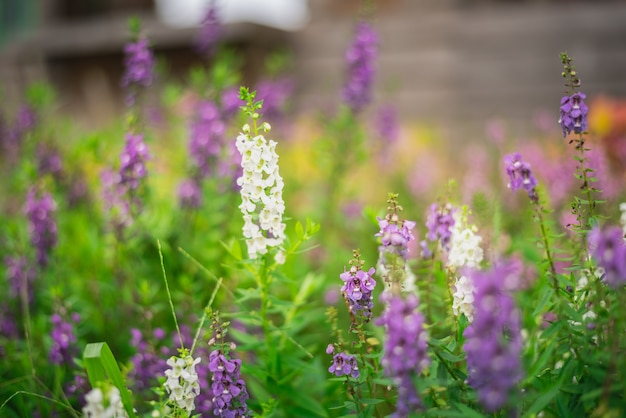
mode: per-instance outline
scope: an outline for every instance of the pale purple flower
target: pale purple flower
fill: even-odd
[[[411,231],[415,227],[416,223],[414,221],[404,220],[401,222],[391,222],[385,218],[377,218],[379,224],[380,230],[375,236],[381,237],[382,250],[387,253],[391,253],[401,256],[405,261],[407,258],[409,242],[415,239]]]
[[[133,191],[138,188],[141,180],[147,175],[146,162],[149,158],[149,153],[142,134],[126,133],[125,146],[120,158],[121,162],[119,173],[119,179],[120,185],[129,191]]]
[[[428,230],[426,236],[427,240],[422,241],[420,245],[422,249],[422,257],[430,257],[432,253],[428,246],[428,242],[434,242],[439,241],[444,251],[448,251],[455,221],[453,214],[457,210],[449,204],[440,207],[440,206],[435,203],[431,205],[429,214],[426,222],[426,226]]]
[[[57,181],[61,178],[63,168],[62,165],[62,161],[59,152],[54,148],[52,146],[41,143],[37,148],[36,154],[37,170],[39,176],[44,176],[48,174],[52,175]]]
[[[36,272],[35,271],[30,264],[27,258],[23,256],[8,256],[4,259],[6,267],[7,279],[9,283],[10,291],[10,295],[14,298],[19,298],[23,287],[26,286],[28,297],[28,301],[32,303],[33,297],[33,284]]]
[[[474,306],[474,321],[464,330],[465,343],[463,347],[467,357],[468,384],[478,392],[478,399],[487,411],[494,412],[505,406],[509,396],[521,379],[521,356],[522,344],[520,330],[520,316],[513,299],[504,289],[505,283],[504,278],[511,274],[510,268],[504,262],[488,271],[471,271],[471,279],[475,287]]]
[[[141,37],[135,41],[129,43],[124,47],[125,59],[124,58],[125,71],[122,80],[122,85],[125,87],[136,85],[146,87],[150,86],[153,81],[153,75],[154,59],[153,54],[149,46],[148,41],[145,37]]]
[[[202,190],[200,184],[194,179],[186,179],[179,184],[178,191],[179,202],[181,207],[191,209],[196,209],[200,207],[202,203]]]
[[[28,218],[30,241],[36,252],[36,259],[39,266],[44,268],[48,263],[50,254],[57,243],[57,226],[54,214],[56,210],[56,204],[52,197],[49,193],[45,193],[38,199],[34,187],[28,192],[25,208],[25,212]]]
[[[394,105],[388,104],[379,109],[375,119],[375,130],[378,136],[384,143],[387,146],[397,141],[399,137],[399,124],[397,110]]]
[[[626,284],[626,242],[625,244],[622,228],[618,226],[611,226],[603,229],[597,226],[589,232],[589,241],[590,253],[596,262],[604,271],[602,277],[602,281],[611,287],[615,289],[622,287]]]
[[[328,368],[329,373],[334,374],[338,377],[344,376],[349,376],[355,379],[359,378],[360,372],[355,356],[351,355],[342,352],[334,355],[332,365]]]
[[[69,366],[73,364],[73,358],[78,355],[78,347],[75,345],[77,340],[74,329],[74,325],[80,321],[80,317],[76,312],[71,315],[71,322],[63,318],[60,314],[56,313],[52,315],[51,321],[53,326],[50,336],[52,340],[52,345],[49,354],[49,361],[54,364]]]
[[[230,359],[220,350],[214,350],[209,355],[209,370],[212,374],[212,381],[211,390],[213,394],[213,412],[215,416],[224,418],[237,417],[244,417],[249,415],[246,402],[249,397],[245,382],[240,376],[241,366],[241,360],[237,359]]]
[[[372,277],[375,272],[375,268],[370,268],[367,272],[354,265],[350,269],[341,274],[340,277],[344,283],[341,289],[349,303],[352,313],[362,312],[365,318],[368,319],[372,316],[373,302],[373,297],[372,293],[376,285],[376,281]]]
[[[208,177],[212,175],[221,153],[224,143],[225,124],[222,122],[220,112],[217,106],[211,101],[205,100],[198,103],[195,114],[190,127],[190,135],[189,150],[192,161],[202,177]]]
[[[263,100],[263,116],[268,120],[272,120],[274,124],[279,124],[284,121],[289,99],[291,98],[294,88],[294,82],[289,78],[284,77],[276,79],[263,79],[256,84],[256,100]]]
[[[131,207],[130,201],[127,197],[125,188],[120,185],[120,177],[119,173],[109,170],[105,170],[101,173],[102,195],[102,200],[104,207],[104,211],[110,215],[116,235],[120,237],[124,229],[132,224]]]
[[[129,372],[128,377],[132,383],[133,391],[148,395],[157,382],[158,376],[162,376],[167,368],[166,357],[168,350],[164,345],[165,334],[163,330],[158,328],[153,333],[153,338],[148,341],[144,338],[142,332],[134,327],[131,331],[131,345],[136,351],[130,360],[133,366]]]
[[[220,21],[216,1],[212,0],[209,5],[209,7],[203,20],[196,40],[197,47],[199,52],[207,54],[210,56],[214,55],[217,50],[220,41],[223,34],[223,27]]]
[[[573,131],[576,133],[582,133],[586,131],[588,127],[587,116],[588,112],[588,108],[584,102],[586,95],[583,93],[575,93],[570,96],[565,96],[561,99],[560,116],[558,122],[561,126],[564,138]]]
[[[532,172],[530,164],[526,162],[522,161],[520,153],[514,153],[505,156],[504,159],[505,168],[506,172],[509,177],[509,182],[507,186],[513,191],[522,188],[528,193],[529,197],[533,203],[538,203],[539,198],[536,191],[537,181]]]
[[[354,39],[352,44],[346,52],[345,56],[348,66],[348,70],[347,81],[343,89],[343,98],[346,104],[355,112],[357,112],[367,105],[371,100],[373,80],[375,71],[374,66],[377,53],[378,36],[370,24],[364,21],[360,21],[356,26]]]
[[[427,338],[423,325],[424,319],[422,314],[417,309],[419,300],[415,294],[409,294],[404,298],[398,295],[383,294],[383,300],[386,304],[386,308],[382,315],[376,320],[376,324],[385,327],[385,335],[384,352],[381,362],[384,368],[385,375],[393,379],[398,386],[398,398],[395,413],[391,416],[400,417],[407,417],[411,411],[419,409],[422,404],[413,382],[412,378],[419,375],[424,368],[428,366],[430,361],[427,355]]]
[[[223,89],[220,101],[220,107],[223,121],[227,121],[231,119],[239,113],[240,109],[245,103],[240,99],[239,94],[239,88],[235,86]]]

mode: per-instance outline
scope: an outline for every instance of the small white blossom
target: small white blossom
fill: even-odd
[[[97,387],[93,389],[85,395],[86,405],[82,408],[83,416],[87,418],[127,418],[128,416],[123,406],[119,390],[114,386],[110,386],[106,392],[106,398],[101,388]]]
[[[195,367],[200,361],[200,358],[192,359],[194,358],[188,355],[184,357],[172,357],[168,359],[167,364],[171,368],[165,371],[165,375],[167,379],[164,385],[165,388],[170,395],[168,400],[190,413],[195,409],[194,399],[200,392],[198,377]]]
[[[464,313],[469,322],[473,322],[474,316],[474,298],[475,288],[470,278],[462,276],[456,280],[455,287],[455,291],[453,294],[453,313],[457,316],[459,316]]]
[[[276,151],[276,141],[268,140],[261,134],[251,138],[249,125],[245,125],[241,134],[237,137],[236,146],[242,157],[241,164],[243,172],[237,183],[241,188],[242,203],[238,206],[243,214],[244,223],[243,230],[243,235],[246,240],[249,258],[253,259],[268,252],[268,247],[281,247],[285,238],[285,225],[282,220],[285,207],[282,195],[284,183],[279,173],[278,158]],[[276,262],[280,264],[284,263],[286,255],[280,250],[275,257]],[[271,128],[269,123],[264,123],[261,128],[267,133]]]
[[[478,266],[483,259],[483,250],[480,246],[483,238],[476,234],[477,230],[476,226],[472,225],[468,225],[467,216],[464,210],[462,214],[455,213],[455,222],[452,231],[450,243],[450,250],[448,255],[447,266],[451,268],[456,269],[463,267],[468,267],[473,268]]]

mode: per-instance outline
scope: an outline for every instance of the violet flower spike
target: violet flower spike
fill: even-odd
[[[588,108],[584,101],[587,96],[583,93],[575,93],[570,96],[565,96],[561,99],[560,116],[558,122],[561,126],[564,138],[573,131],[579,134],[587,131],[588,125],[587,118]]]
[[[356,380],[359,376],[360,372],[355,356],[351,355],[342,352],[334,355],[332,365],[328,368],[329,373],[333,374],[338,377],[345,376],[349,376]]]
[[[45,267],[48,263],[50,254],[57,243],[57,225],[54,216],[56,209],[56,204],[52,197],[49,193],[44,193],[42,197],[38,199],[33,188],[28,192],[25,208],[25,212],[29,221],[29,232],[31,244],[35,249],[37,262],[40,267]]]
[[[539,197],[536,191],[536,187],[538,183],[531,170],[531,165],[523,161],[522,161],[520,153],[515,153],[504,156],[504,160],[506,173],[509,177],[509,182],[507,185],[513,192],[522,187],[527,192],[529,197],[534,204],[538,203]]]
[[[377,53],[378,36],[370,24],[363,21],[357,24],[353,43],[347,51],[345,56],[348,66],[348,78],[343,90],[343,98],[346,104],[351,108],[353,112],[358,112],[368,104],[371,100],[373,79],[374,77],[374,66]]]
[[[625,243],[622,229],[618,226],[613,226],[602,229],[596,225],[589,233],[589,242],[590,252],[597,265],[604,270],[601,280],[612,288],[615,289],[622,287],[626,284],[626,243]]]

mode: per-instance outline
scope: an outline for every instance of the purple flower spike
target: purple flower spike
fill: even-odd
[[[213,412],[215,416],[224,418],[237,417],[247,417],[249,414],[246,402],[249,397],[245,382],[240,378],[241,360],[235,359],[229,359],[219,350],[213,350],[209,356],[209,370],[212,374],[212,381],[211,390],[213,394]]]
[[[487,411],[494,412],[505,406],[511,391],[516,387],[522,376],[520,359],[522,346],[520,330],[520,317],[512,297],[505,292],[502,278],[507,276],[510,268],[507,264],[501,264],[486,272],[478,271],[472,272],[471,278],[476,288],[474,303],[474,321],[464,331],[466,342],[463,347],[467,357],[468,382],[478,393],[478,398]]]
[[[440,208],[437,204],[432,204],[430,208],[430,213],[427,219],[426,224],[428,231],[426,235],[427,241],[425,240],[420,243],[423,257],[428,258],[432,256],[432,252],[428,246],[428,241],[432,242],[439,240],[442,248],[446,251],[449,250],[452,233],[455,222],[453,215],[455,210],[452,206],[448,204]]]
[[[561,125],[564,137],[573,131],[576,133],[582,133],[586,131],[588,127],[587,116],[588,112],[588,108],[584,101],[587,96],[583,93],[575,93],[570,96],[564,96],[561,100],[559,124]]]
[[[363,21],[357,24],[354,40],[352,44],[346,53],[346,60],[348,64],[348,79],[343,91],[343,97],[347,105],[355,112],[357,112],[367,105],[371,100],[373,79],[374,75],[374,63],[377,53],[378,36],[369,23]]]
[[[20,257],[7,256],[4,261],[6,266],[7,277],[10,287],[10,295],[15,298],[19,298],[21,293],[22,287],[26,286],[28,297],[28,301],[32,303],[33,297],[33,284],[35,277],[35,270],[30,266],[27,258],[22,256]]]
[[[178,194],[180,205],[182,208],[196,209],[200,207],[202,203],[202,192],[201,187],[196,180],[192,179],[187,179],[180,183],[178,190]]]
[[[199,52],[208,54],[209,56],[214,55],[216,51],[223,33],[223,27],[219,19],[218,11],[216,6],[215,1],[211,1],[209,7],[201,25],[197,40],[197,47]]]
[[[142,37],[136,41],[128,44],[124,47],[125,57],[125,72],[123,76],[122,83],[123,87],[128,87],[132,85],[137,85],[145,87],[150,86],[153,80],[153,74],[154,60],[152,52],[149,47],[147,38]]]
[[[210,101],[201,101],[198,105],[194,119],[191,125],[191,135],[189,145],[189,151],[193,162],[202,177],[210,177],[224,145],[224,140],[225,126],[221,119],[220,111],[216,105]]]
[[[507,186],[513,191],[522,188],[527,191],[529,197],[533,203],[537,203],[539,198],[536,191],[537,181],[532,172],[530,164],[523,162],[519,153],[505,155],[504,160],[506,173],[509,177],[509,182]]]
[[[623,232],[621,228],[617,226],[613,226],[603,229],[596,225],[589,234],[589,245],[591,254],[598,264],[605,271],[601,280],[614,289],[624,286],[626,283],[626,244],[624,240]]]
[[[352,312],[362,311],[366,319],[371,317],[373,306],[373,299],[372,292],[376,285],[376,281],[371,277],[375,274],[375,269],[371,268],[366,272],[353,265],[348,271],[344,271],[339,277],[345,282],[341,289],[348,301]]]
[[[353,355],[349,355],[342,352],[334,355],[332,365],[328,368],[329,373],[334,374],[338,377],[344,376],[349,376],[355,379],[359,378],[360,372],[356,359]]]
[[[51,319],[53,326],[51,333],[52,342],[52,346],[49,353],[49,359],[52,364],[72,366],[73,358],[78,352],[75,344],[77,340],[74,331],[74,325],[68,321],[63,319],[61,315],[54,313]],[[76,313],[71,316],[73,322],[77,322],[81,319]]]
[[[29,233],[32,246],[35,248],[37,262],[40,267],[45,267],[48,263],[50,253],[57,243],[57,227],[54,215],[56,208],[56,204],[52,197],[49,193],[45,193],[39,200],[33,188],[28,192],[25,208],[25,212],[29,221]]]
[[[408,246],[409,242],[415,239],[411,231],[413,230],[416,224],[414,221],[404,220],[399,224],[398,222],[394,223],[382,218],[377,218],[379,223],[380,231],[374,236],[380,236],[382,245],[385,252],[397,254],[406,260],[408,253]]]
[[[414,411],[421,407],[421,401],[412,381],[412,376],[419,373],[430,363],[427,354],[427,340],[423,325],[424,319],[422,314],[417,311],[418,299],[415,294],[408,294],[406,298],[388,295],[383,297],[387,307],[383,315],[376,320],[376,324],[385,327],[386,339],[384,346],[385,351],[381,362],[387,376],[393,378],[398,385],[398,394],[397,409],[394,416],[401,417],[407,417],[409,411]]]
[[[136,190],[139,186],[140,180],[144,178],[147,174],[146,166],[146,162],[149,158],[149,153],[142,134],[137,134],[127,133],[125,147],[121,155],[120,178],[120,184],[130,190]]]

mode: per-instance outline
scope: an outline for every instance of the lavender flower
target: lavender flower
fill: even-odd
[[[104,204],[104,211],[111,214],[113,226],[117,235],[121,236],[122,232],[126,227],[130,226],[132,222],[131,211],[131,206],[129,201],[125,196],[125,192],[124,188],[120,186],[120,174],[111,170],[105,170],[101,173],[102,193],[102,200]]]
[[[198,105],[195,116],[191,125],[191,136],[189,146],[189,151],[193,162],[202,177],[207,177],[214,173],[211,172],[219,158],[221,150],[224,146],[224,141],[225,125],[221,120],[219,109],[212,101],[200,101]]]
[[[0,336],[10,340],[16,339],[18,335],[18,324],[15,318],[11,309],[8,304],[4,302],[0,302]],[[4,345],[0,343],[0,354],[4,354]]]
[[[62,163],[61,158],[57,150],[50,146],[42,143],[38,147],[36,152],[37,168],[39,176],[44,176],[48,174],[52,175],[57,181],[61,178],[62,170]]]
[[[428,229],[426,236],[427,240],[431,242],[439,241],[445,252],[449,250],[453,227],[455,224],[454,214],[455,210],[450,204],[440,207],[436,204],[432,204],[430,208],[430,213],[427,219],[426,225]],[[420,243],[422,250],[422,257],[430,257],[432,254],[428,246],[428,242],[425,240]]]
[[[602,281],[614,289],[624,286],[626,283],[626,246],[622,229],[618,226],[612,226],[602,229],[596,225],[589,233],[589,241],[590,253],[597,263],[604,271]]]
[[[196,209],[200,207],[202,203],[202,192],[201,187],[195,179],[186,179],[179,184],[178,190],[178,194],[180,205],[182,208]]]
[[[390,253],[398,255],[405,260],[407,259],[409,242],[415,239],[411,231],[415,227],[416,223],[413,221],[405,220],[399,221],[397,214],[390,217],[387,217],[383,219],[377,217],[380,229],[380,231],[374,236],[380,236],[381,238],[382,248],[384,252]]]
[[[74,326],[71,322],[64,320],[60,314],[56,313],[53,314],[51,319],[53,326],[53,328],[51,332],[52,346],[49,353],[49,361],[54,364],[69,366],[73,364],[73,358],[77,353],[77,348],[75,344],[77,340],[74,331]],[[76,323],[80,320],[80,316],[76,313],[72,313],[71,317],[72,323]]]
[[[329,373],[334,374],[338,377],[344,376],[349,376],[355,379],[359,378],[360,372],[355,356],[347,354],[342,352],[334,355],[332,365],[328,368]]]
[[[341,290],[349,302],[351,313],[362,312],[365,318],[368,319],[372,316],[373,302],[373,297],[372,293],[376,285],[376,281],[372,277],[375,272],[375,268],[370,268],[367,272],[362,270],[359,262],[351,265],[351,268],[340,275],[340,277],[344,283]]]
[[[28,301],[32,302],[33,283],[35,278],[35,271],[30,265],[27,258],[23,256],[18,257],[8,256],[4,259],[6,267],[7,277],[10,287],[10,295],[16,299],[20,296],[23,286],[26,286],[28,297]]]
[[[144,141],[143,134],[137,134],[127,133],[126,138],[125,147],[120,157],[121,163],[119,173],[120,175],[119,179],[120,185],[130,191],[134,191],[139,187],[140,181],[147,175],[146,162],[149,158],[147,147]]]
[[[125,57],[124,61],[125,69],[121,84],[125,87],[136,85],[146,87],[150,86],[153,80],[153,76],[154,58],[152,52],[149,47],[148,41],[145,37],[141,37],[134,42],[130,42],[124,47]]]
[[[265,79],[257,83],[256,88],[257,94],[256,98],[263,101],[263,113],[266,118],[273,121],[273,123],[279,123],[284,120],[284,117],[288,101],[292,94],[294,89],[294,84],[292,80],[288,78],[282,78],[274,80]]]
[[[220,21],[215,0],[212,0],[201,24],[201,27],[196,41],[199,52],[208,54],[211,57],[216,51],[223,33],[223,27]]]
[[[474,319],[464,332],[466,342],[463,347],[467,357],[468,382],[478,393],[478,398],[487,411],[493,412],[505,406],[509,395],[521,378],[521,365],[520,358],[522,346],[520,330],[520,317],[511,296],[504,291],[504,282],[502,278],[507,276],[509,268],[506,264],[501,264],[488,271],[473,271],[470,277],[475,287],[474,306]]]
[[[25,208],[25,212],[29,221],[29,232],[31,243],[36,251],[36,259],[39,266],[44,268],[48,263],[50,254],[57,243],[57,226],[54,217],[54,213],[56,210],[56,204],[51,195],[47,192],[38,200],[34,188],[28,192]]]
[[[225,122],[231,119],[240,112],[240,107],[246,103],[239,98],[239,87],[231,87],[225,89],[222,93],[220,101],[220,106],[222,118]]]
[[[520,153],[514,153],[505,156],[504,159],[506,173],[509,177],[509,182],[507,187],[514,191],[520,188],[522,188],[527,191],[529,197],[533,203],[538,203],[539,198],[536,191],[537,181],[531,170],[530,164],[522,161]]]
[[[212,374],[212,384],[211,388],[213,395],[214,414],[218,417],[228,418],[233,417],[243,417],[248,416],[248,410],[246,402],[249,397],[245,382],[240,376],[241,366],[241,360],[235,359],[228,359],[221,350],[213,350],[209,356],[209,370]]]
[[[159,350],[158,347],[164,342],[165,336],[165,332],[161,329],[156,329],[153,334],[153,339],[150,343],[144,339],[140,330],[132,328],[131,331],[131,345],[137,350],[134,356],[130,359],[133,366],[128,375],[130,379],[134,384],[134,392],[149,392],[156,382],[158,376],[162,376],[167,368],[167,363],[163,359],[163,355],[166,350]]]
[[[375,129],[380,139],[387,145],[391,144],[396,142],[399,136],[399,123],[396,108],[392,105],[389,104],[380,108],[375,120],[376,122]]]
[[[377,53],[378,36],[369,23],[362,21],[357,24],[355,32],[355,36],[352,44],[345,55],[348,66],[348,79],[343,91],[343,97],[347,105],[351,108],[353,112],[358,112],[371,101],[373,79],[374,75],[374,63]]]
[[[561,126],[564,138],[573,131],[576,133],[582,133],[586,131],[588,127],[587,116],[588,112],[588,108],[584,102],[586,95],[583,93],[575,93],[570,96],[565,96],[561,99],[560,116],[558,122]]]
[[[398,386],[398,394],[397,409],[393,416],[398,417],[406,417],[421,406],[421,401],[413,383],[412,378],[415,374],[419,374],[429,363],[429,359],[427,355],[427,338],[423,326],[424,319],[422,314],[417,311],[418,299],[416,295],[410,293],[406,298],[396,295],[382,295],[387,307],[382,316],[376,320],[376,324],[385,327],[386,339],[384,346],[384,354],[381,362],[387,376],[392,378]]]

